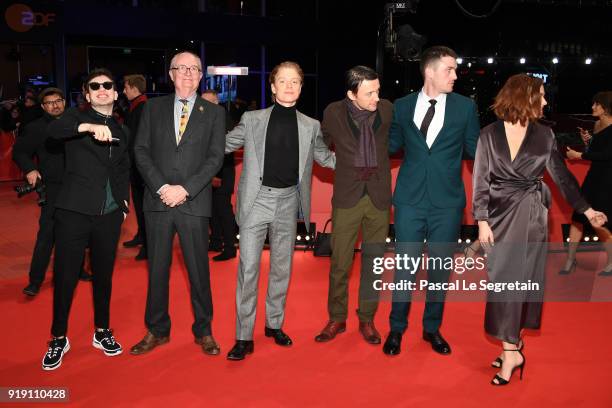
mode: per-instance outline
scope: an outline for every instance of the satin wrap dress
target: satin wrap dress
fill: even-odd
[[[518,344],[522,328],[536,329],[540,327],[547,251],[548,223],[548,209],[551,203],[551,192],[543,180],[544,169],[548,172],[566,200],[580,214],[590,207],[581,195],[579,185],[564,163],[563,157],[558,150],[554,134],[550,128],[536,122],[529,124],[523,142],[512,162],[503,121],[499,120],[481,130],[476,153],[473,176],[473,219],[487,221],[492,230],[495,243],[487,258],[489,283],[538,283],[540,290],[518,290],[488,291],[485,313],[485,332],[505,342]]]

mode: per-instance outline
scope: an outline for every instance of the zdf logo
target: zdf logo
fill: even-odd
[[[29,6],[22,4],[13,4],[6,9],[5,18],[8,26],[13,30],[19,32],[25,32],[36,26],[49,26],[49,23],[54,22],[56,14],[54,13],[49,13],[33,12]]]

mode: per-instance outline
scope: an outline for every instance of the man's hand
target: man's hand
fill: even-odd
[[[104,125],[92,124],[87,123],[83,123],[79,125],[78,130],[80,132],[87,132],[92,133],[92,137],[99,141],[106,142],[112,142],[112,133],[108,126]]]
[[[213,177],[212,182],[212,187],[218,188],[221,187],[222,181],[222,179],[217,177]]]
[[[160,198],[164,204],[170,207],[174,207],[178,206],[182,204],[187,200],[188,192],[180,185],[168,185],[160,191]]]
[[[42,178],[40,173],[36,170],[29,171],[26,175],[27,182],[32,186],[36,186],[35,185],[37,181],[38,180]]]

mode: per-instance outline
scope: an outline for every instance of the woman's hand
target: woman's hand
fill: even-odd
[[[566,152],[567,158],[571,160],[582,159],[582,153],[574,150],[569,147],[566,147],[567,151]]]
[[[604,225],[607,221],[607,217],[603,212],[597,211],[591,208],[588,208],[584,213],[585,217],[586,216],[593,227],[600,227]]]
[[[592,136],[589,131],[586,130],[580,127],[577,127],[578,131],[579,130],[582,141],[583,139],[584,144],[588,144]]]
[[[482,247],[485,253],[489,253],[494,245],[494,240],[493,233],[487,221],[478,221],[479,233],[479,240]]]

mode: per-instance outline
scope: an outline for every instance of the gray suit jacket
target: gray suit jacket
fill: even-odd
[[[246,112],[242,116],[240,123],[226,135],[225,153],[229,153],[244,146],[243,168],[238,187],[236,221],[240,226],[240,220],[246,218],[252,209],[253,204],[262,185],[264,166],[265,151],[267,128],[272,108]],[[310,208],[311,186],[313,159],[323,167],[335,168],[336,157],[334,153],[330,151],[324,143],[319,122],[297,111],[299,142],[299,180],[298,189],[300,204],[300,210],[307,228],[310,224]]]

